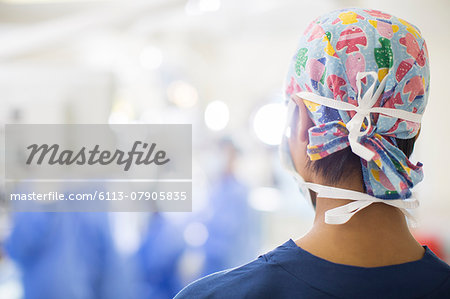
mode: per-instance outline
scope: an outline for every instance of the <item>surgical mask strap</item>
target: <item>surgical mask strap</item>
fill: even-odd
[[[305,198],[306,201],[314,208],[313,202],[312,202],[309,190],[305,185],[305,181],[301,176],[296,170],[289,147],[288,139],[290,137],[292,130],[291,125],[297,105],[291,99],[288,103],[287,111],[287,115],[286,122],[281,143],[279,147],[279,151],[281,162],[285,169],[293,176],[296,181],[301,193]]]
[[[344,189],[311,183],[305,183],[306,187],[317,193],[317,197],[339,199],[344,199],[355,200],[347,204],[331,209],[325,212],[325,223],[330,224],[342,224],[347,222],[359,211],[369,206],[373,203],[378,202],[399,208],[409,221],[408,224],[413,227],[417,226],[417,221],[413,215],[406,210],[409,209],[413,209],[419,207],[419,201],[413,198],[392,200],[385,200],[374,197],[367,194],[351,190]]]

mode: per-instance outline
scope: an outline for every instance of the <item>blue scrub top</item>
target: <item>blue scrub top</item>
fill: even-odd
[[[297,246],[294,241],[290,240],[272,251],[245,265],[213,274],[192,283],[182,290],[175,298],[288,298],[382,298],[450,298],[450,267],[425,246],[425,254],[421,260],[395,265],[371,268],[367,268],[333,263],[313,255]]]

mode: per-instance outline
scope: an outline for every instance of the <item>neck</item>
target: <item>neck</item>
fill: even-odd
[[[316,215],[312,229],[304,236],[295,243],[299,246],[315,255],[330,261],[338,263],[366,267],[374,267],[397,264],[413,261],[422,258],[424,251],[423,247],[414,239],[409,230],[403,213],[397,208],[381,203],[374,203],[355,214],[347,223],[336,225],[325,223],[324,216],[326,211],[351,202],[350,200],[325,198],[317,197],[316,202]],[[362,186],[337,186],[346,189],[350,189],[361,192]]]

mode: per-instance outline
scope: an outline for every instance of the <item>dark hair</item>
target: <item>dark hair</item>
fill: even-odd
[[[313,161],[308,160],[308,167],[313,171],[319,174],[331,184],[337,184],[346,176],[361,172],[361,166],[360,157],[353,153],[350,147],[346,148],[341,150],[319,160]],[[394,138],[397,143],[397,147],[409,158],[413,151],[416,137],[405,139]]]

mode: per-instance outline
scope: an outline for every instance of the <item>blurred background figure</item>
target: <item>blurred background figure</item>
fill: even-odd
[[[117,253],[113,244],[108,224],[108,219],[106,213],[15,213],[13,220],[13,229],[5,245],[6,252],[17,264],[22,274],[23,293],[25,298],[87,298],[125,298],[129,287],[126,283],[123,276],[126,272]]]
[[[149,217],[147,230],[144,235],[139,249],[136,254],[135,260],[137,267],[136,278],[138,283],[136,288],[137,298],[147,299],[154,298],[173,298],[183,285],[178,270],[178,265],[184,249],[186,245],[182,236],[182,232],[180,228],[163,214],[159,213],[155,213]]]
[[[440,32],[450,24],[447,14],[450,3],[444,0],[430,1],[425,6],[421,0],[388,1],[382,0],[277,1],[197,0],[142,1],[0,0],[0,151],[4,149],[4,124],[13,123],[40,124],[138,124],[165,123],[192,124],[193,134],[193,207],[190,213],[9,213],[0,206],[0,238],[3,249],[0,261],[0,298],[72,298],[170,298],[188,283],[206,274],[239,265],[308,230],[314,213],[301,197],[291,176],[282,170],[277,151],[285,118],[282,89],[289,61],[299,37],[313,17],[338,8],[353,6],[368,7],[401,15],[422,29],[431,54],[432,88],[423,127],[411,159],[424,163],[425,180],[415,192],[421,203],[420,213],[421,227],[415,236],[422,242],[436,246],[441,257],[448,262],[450,257],[450,191],[447,187],[450,156],[442,154],[450,145],[450,139],[442,137],[441,127],[450,127],[447,72],[450,67],[448,56],[450,37]],[[4,180],[5,160],[0,152],[0,181]],[[0,196],[4,199],[3,184],[0,184]]]
[[[219,140],[219,151],[216,158],[223,161],[219,170],[219,174],[212,183],[209,198],[209,208],[206,216],[205,225],[208,231],[208,237],[205,243],[205,254],[206,258],[202,276],[210,274],[227,268],[227,266],[235,267],[253,258],[257,249],[259,233],[259,225],[257,217],[248,204],[249,188],[236,177],[235,171],[237,155],[239,154],[238,150],[230,138]]]

